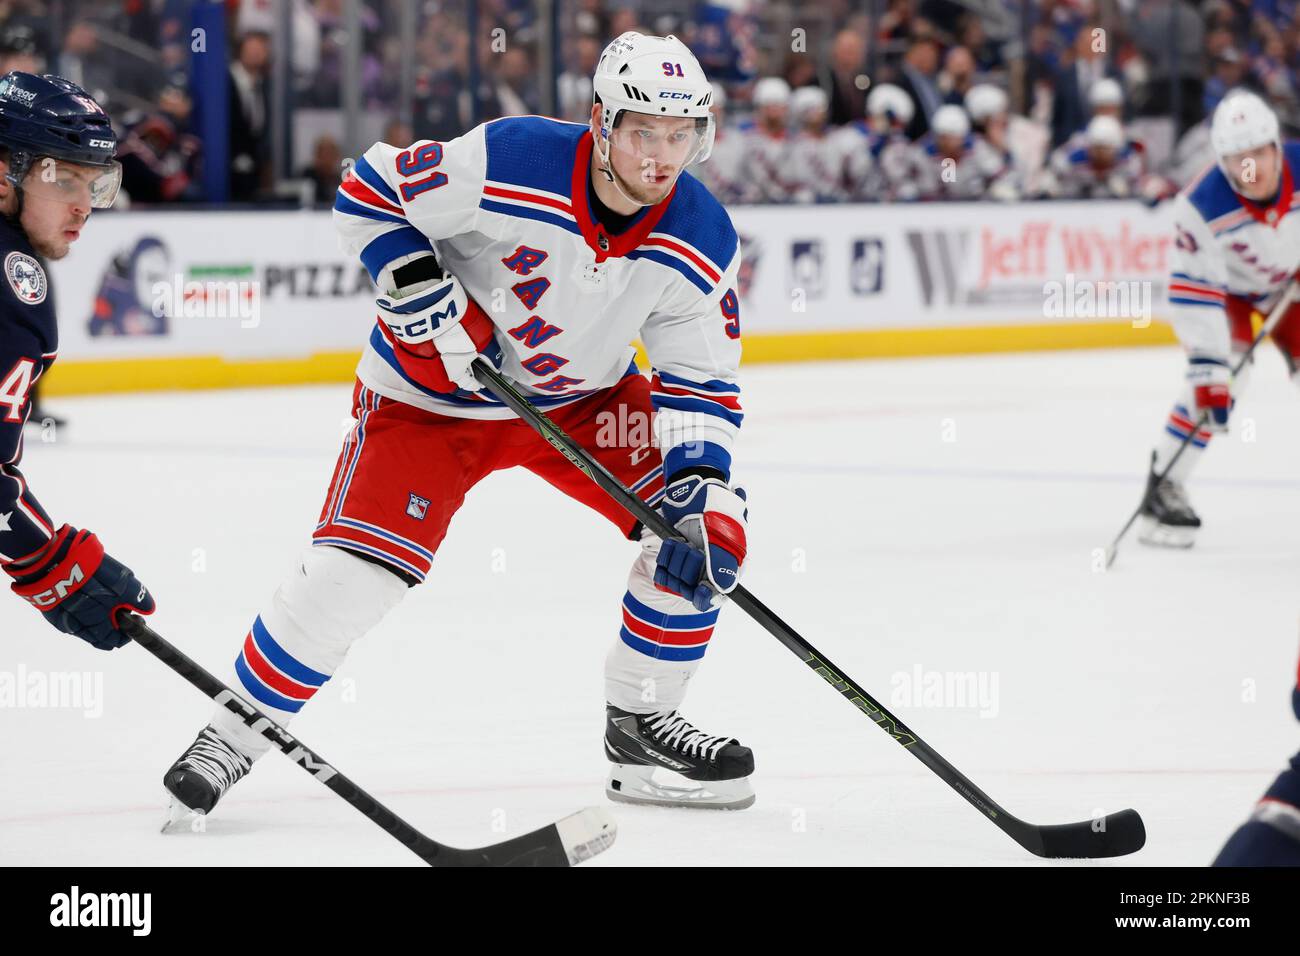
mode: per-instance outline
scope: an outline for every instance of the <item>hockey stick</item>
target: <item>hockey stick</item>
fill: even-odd
[[[1041,826],[1022,821],[1006,811],[817,650],[739,583],[728,597],[831,686],[1021,846],[1035,855],[1052,858],[1099,858],[1125,855],[1138,851],[1145,843],[1145,829],[1138,813],[1130,808],[1098,819],[1069,824]],[[493,367],[479,357],[472,367],[479,381],[635,518],[660,539],[684,540],[661,516],[633,493],[535,406]]]
[[[1231,370],[1231,375],[1234,379],[1253,358],[1256,347],[1274,330],[1291,304],[1295,301],[1300,290],[1296,277],[1297,273],[1293,270],[1292,277],[1283,294],[1236,365]],[[1156,485],[1165,480],[1191,443],[1193,437],[1209,422],[1209,410],[1201,411],[1194,428],[1185,435],[1164,469],[1156,478]],[[1146,493],[1107,549],[1105,566],[1108,570],[1115,560],[1120,543],[1139,517],[1146,502]],[[1152,468],[1154,468],[1156,453],[1152,452]]]
[[[433,841],[408,824],[238,695],[150,628],[135,614],[122,614],[121,629],[147,651],[274,744],[293,761],[433,867],[512,866],[574,866],[609,848],[616,838],[616,823],[606,810],[592,806],[535,831],[481,848],[456,848]]]

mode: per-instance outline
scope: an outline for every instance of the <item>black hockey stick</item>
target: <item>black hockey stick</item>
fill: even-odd
[[[540,829],[487,847],[462,849],[441,844],[423,835],[321,758],[146,625],[137,614],[121,615],[121,629],[147,651],[278,747],[283,753],[430,865],[442,867],[517,866],[573,866],[609,848],[617,837],[614,818],[601,808],[587,808]]]
[[[1008,813],[843,672],[743,587],[738,584],[728,597],[831,686],[1026,850],[1038,856],[1053,858],[1099,858],[1126,855],[1137,851],[1145,844],[1145,830],[1139,814],[1130,808],[1098,819],[1069,824],[1042,826],[1027,823]],[[535,406],[491,365],[477,358],[473,368],[478,380],[634,517],[661,539],[684,540],[655,510],[643,502]]]
[[[1253,358],[1256,347],[1275,329],[1289,307],[1295,300],[1300,288],[1293,271],[1293,276],[1281,297],[1238,362],[1231,370],[1231,375],[1234,379]],[[1185,435],[1164,469],[1156,478],[1156,485],[1165,480],[1191,443],[1194,436],[1209,423],[1209,410],[1201,411],[1194,428]],[[1115,560],[1120,543],[1141,514],[1146,502],[1146,493],[1107,549],[1105,566],[1108,570]],[[1151,461],[1153,470],[1157,454],[1153,450]]]

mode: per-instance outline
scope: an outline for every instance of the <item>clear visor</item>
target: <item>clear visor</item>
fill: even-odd
[[[671,118],[629,113],[609,135],[609,150],[631,160],[641,172],[641,177],[649,183],[666,177],[674,177],[691,164],[704,161],[711,151],[714,137],[714,121],[711,115],[705,118]]]
[[[120,187],[122,175],[121,166],[115,161],[108,167],[89,166],[48,157],[39,157],[33,163],[22,183],[23,191],[30,196],[91,209],[105,209],[112,205]]]

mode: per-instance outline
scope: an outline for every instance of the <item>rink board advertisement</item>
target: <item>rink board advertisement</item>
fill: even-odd
[[[744,250],[739,289],[746,362],[1167,343],[1173,338],[1161,319],[1171,237],[1168,210],[1124,202],[1084,203],[861,205],[814,207],[742,207],[731,210]],[[339,251],[329,211],[115,213],[96,217],[68,258],[50,265],[60,322],[60,360],[51,374],[51,393],[348,380],[372,320],[373,287],[360,263]]]

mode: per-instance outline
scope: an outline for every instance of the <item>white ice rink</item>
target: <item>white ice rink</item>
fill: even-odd
[[[735,460],[752,502],[748,587],[1013,814],[1037,823],[1064,823],[1131,806],[1145,817],[1149,843],[1135,857],[1084,865],[1207,864],[1300,743],[1289,704],[1300,641],[1300,396],[1270,349],[1235,415],[1235,433],[1212,447],[1190,488],[1206,529],[1191,552],[1149,551],[1130,537],[1113,571],[1097,573],[1094,560],[1141,495],[1147,455],[1181,378],[1182,356],[1173,348],[753,367],[744,371],[746,420]],[[522,471],[485,480],[454,522],[429,578],[353,654],[293,727],[296,735],[435,840],[464,845],[493,842],[604,799],[602,667],[634,548],[603,521]],[[92,530],[151,587],[161,605],[152,626],[214,672],[224,673],[253,617],[312,530],[342,434],[350,389],[343,386],[52,400],[72,423],[50,444],[31,434],[24,471],[54,517]],[[205,723],[211,702],[138,647],[103,654],[52,630],[16,598],[0,596],[0,674],[102,673],[102,714],[36,706],[0,710],[0,864],[419,864],[419,859],[275,752],[228,796],[201,833],[160,836],[163,772]],[[735,608],[726,610],[683,712],[706,731],[735,735],[756,751],[756,805],[731,814],[614,805],[620,839],[596,864],[1034,864],[1031,858]],[[982,678],[986,700],[905,700],[917,673]]]

